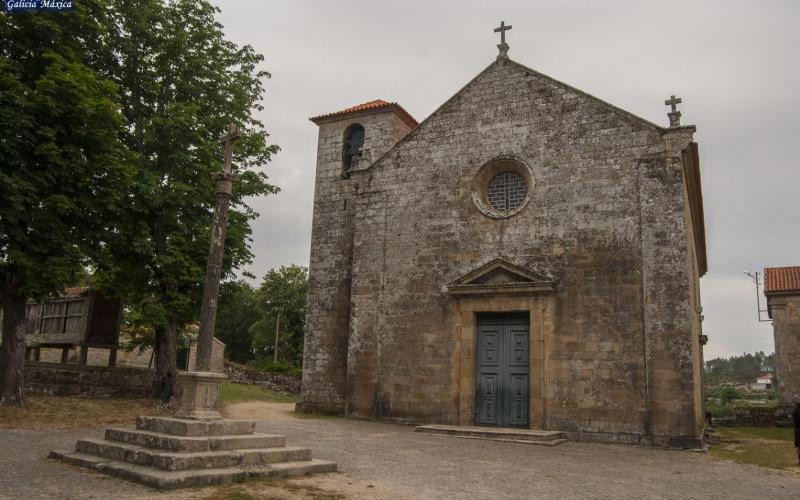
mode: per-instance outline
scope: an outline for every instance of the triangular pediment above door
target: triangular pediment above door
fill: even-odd
[[[448,291],[452,294],[507,293],[543,292],[555,290],[555,280],[550,276],[522,267],[502,258],[496,258],[459,278],[448,285]]]

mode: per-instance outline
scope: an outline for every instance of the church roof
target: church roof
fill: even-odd
[[[535,70],[509,58],[497,59],[467,83],[422,121],[418,123],[408,115],[414,121],[413,130],[386,152],[374,163],[378,163],[382,158],[388,156],[405,142],[411,139],[419,128],[419,125],[423,125],[430,120],[449,104],[457,99],[475,82],[491,70],[501,64],[508,64],[520,68],[529,74],[588,99],[597,103],[615,113],[627,117],[633,121],[649,129],[663,132],[669,130],[637,115],[607,102],[597,97]],[[333,116],[355,112],[363,106],[374,105],[376,109],[386,105],[396,105],[401,111],[406,112],[397,103],[387,103],[381,100],[376,100],[337,112],[310,118],[313,122]],[[691,124],[684,128],[695,128]]]
[[[765,294],[778,293],[800,292],[800,266],[765,268],[764,273],[765,278],[764,289]]]
[[[321,115],[310,118],[311,121],[317,124],[329,118],[364,112],[390,108],[394,110],[412,129],[418,125],[417,120],[401,106],[395,102],[388,102],[380,99],[370,101],[335,112]]]

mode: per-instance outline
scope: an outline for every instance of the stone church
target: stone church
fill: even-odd
[[[510,59],[504,39],[498,58],[420,124],[398,104],[377,100],[311,119],[319,128],[301,410],[407,422],[561,430],[572,440],[700,447],[704,426],[702,383],[703,363],[699,279],[706,271],[705,231],[695,126],[682,126],[673,95],[669,127],[661,127]]]

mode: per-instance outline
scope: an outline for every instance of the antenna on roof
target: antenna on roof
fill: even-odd
[[[759,274],[757,271],[752,273],[747,271],[743,271],[743,273],[750,277],[754,281],[755,285],[757,304],[758,322],[770,322],[770,319],[762,319],[761,314],[763,312],[769,312],[766,310],[762,310],[760,304],[760,295],[759,291],[760,283]]]

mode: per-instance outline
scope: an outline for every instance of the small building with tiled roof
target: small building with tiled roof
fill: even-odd
[[[419,124],[399,103],[377,99],[311,118],[318,132],[301,410],[407,422],[543,429],[560,432],[568,439],[683,447],[702,447],[704,421],[700,279],[707,270],[699,149],[693,138],[695,126],[680,124],[679,97],[667,99],[669,124],[658,125],[508,58],[508,45],[501,39],[499,56]]]
[[[784,267],[764,268],[764,275],[765,279],[764,288],[764,293],[770,295],[792,293],[800,293],[800,266],[792,266],[790,267]]]
[[[783,414],[791,413],[791,406],[800,402],[800,266],[764,268],[764,293],[767,299],[768,316],[772,319],[775,349],[778,399]]]

